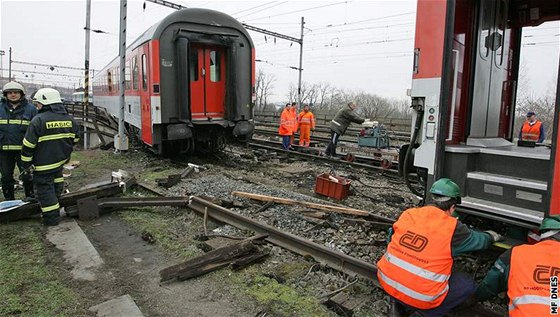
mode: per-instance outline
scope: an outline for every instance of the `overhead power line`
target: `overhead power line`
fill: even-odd
[[[70,77],[79,78],[83,78],[83,76],[79,75],[62,74],[58,73],[53,73],[41,72],[25,70],[20,70],[12,69],[12,72],[19,72],[23,73],[36,74],[52,76]],[[1,70],[5,70],[7,71],[9,69],[2,68]]]
[[[241,17],[235,17],[238,19],[242,19],[240,18],[246,17],[253,14],[264,11],[265,10],[272,9],[270,8],[276,7],[289,1],[284,1],[279,3],[278,3],[265,8],[263,8],[254,12],[240,16]]]
[[[19,64],[37,66],[43,66],[51,68],[51,70],[54,70],[56,68],[66,69],[77,70],[81,71],[85,70],[84,68],[74,67],[64,66],[52,64],[33,63],[29,62],[20,61],[12,60],[12,64]]]
[[[287,12],[276,14],[271,16],[261,17],[248,20],[250,21],[255,21],[270,18],[296,13],[313,10],[328,7],[347,3],[347,1],[344,1],[340,2],[329,4],[314,7],[303,9]]]

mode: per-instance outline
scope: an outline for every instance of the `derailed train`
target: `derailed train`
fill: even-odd
[[[149,146],[154,153],[173,152],[192,152],[196,149],[207,151],[216,151],[222,149],[228,137],[249,138],[254,130],[252,107],[254,100],[255,70],[255,52],[253,43],[248,33],[238,21],[227,15],[213,10],[189,8],[174,12],[147,30],[126,49],[125,88],[125,120],[130,136]],[[117,56],[93,78],[95,106],[105,108],[111,115],[118,116],[120,95],[119,86],[119,57]]]

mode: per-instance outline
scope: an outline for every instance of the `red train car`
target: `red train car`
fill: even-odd
[[[227,15],[213,10],[188,8],[174,12],[147,30],[126,49],[125,88],[125,120],[129,135],[149,146],[155,153],[170,152],[191,152],[197,149],[205,151],[221,150],[229,136],[247,138],[251,136],[254,128],[252,109],[254,100],[255,70],[255,55],[253,43],[248,33],[238,21]],[[96,74],[93,81],[95,100],[95,106],[105,108],[111,115],[118,116],[119,102],[119,56]]]
[[[528,28],[560,19],[560,6],[556,0],[452,0],[444,1],[418,0],[414,61],[411,94],[414,111],[411,146],[405,146],[401,152],[402,172],[407,176],[416,173],[424,186],[423,190],[415,190],[423,195],[436,178],[449,177],[461,186],[463,198],[459,211],[519,226],[535,228],[546,214],[560,214],[560,194],[559,131],[559,91],[556,96],[554,127],[546,127],[554,130],[551,146],[521,147],[514,142],[518,131],[513,131],[522,34]]]

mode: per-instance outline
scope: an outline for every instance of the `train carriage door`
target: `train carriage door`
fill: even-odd
[[[226,75],[225,68],[225,49],[220,47],[193,45],[189,52],[190,103],[191,107],[191,116],[192,120],[210,120],[223,119],[225,112]]]
[[[508,87],[508,58],[510,46],[509,36],[511,32],[507,29],[508,5],[508,0],[489,0],[480,2],[479,6],[478,35],[475,63],[471,125],[470,136],[475,138],[486,137],[492,138],[505,136],[505,129],[499,125],[505,120],[504,115],[509,116],[503,113],[504,102],[509,102],[508,93],[512,89]]]
[[[141,135],[142,141],[150,145],[154,144],[153,143],[152,135],[152,127],[151,104],[150,95],[149,72],[149,50],[147,45],[140,48],[140,74],[139,78],[140,82],[139,89],[141,109]]]

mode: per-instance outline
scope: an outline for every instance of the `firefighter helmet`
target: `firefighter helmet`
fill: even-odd
[[[545,218],[544,218],[541,224],[540,229],[541,232],[547,230],[560,230],[560,216],[549,216]]]
[[[25,95],[25,90],[24,86],[19,83],[15,82],[16,81],[12,81],[7,83],[3,86],[3,92],[4,96],[8,91],[20,91],[22,95]]]
[[[445,201],[451,198],[460,199],[461,195],[459,186],[448,178],[442,178],[433,183],[433,184],[429,192],[435,195],[434,200],[439,201]]]
[[[48,105],[57,103],[61,103],[62,101],[60,94],[58,91],[52,88],[42,88],[37,91],[33,97],[33,102],[41,103],[43,105]]]

